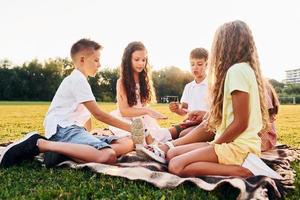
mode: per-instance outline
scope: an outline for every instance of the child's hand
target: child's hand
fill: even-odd
[[[179,103],[177,102],[170,102],[169,107],[170,111],[173,112],[177,113],[179,109]]]
[[[199,121],[201,122],[203,118],[203,117],[205,114],[205,112],[201,111],[193,111],[189,113],[188,116],[188,120],[193,121]]]
[[[156,110],[149,109],[148,112],[148,116],[149,114],[152,118],[157,119],[167,119],[167,117],[159,112],[155,111]]]

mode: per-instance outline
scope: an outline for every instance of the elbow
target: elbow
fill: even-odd
[[[249,124],[248,120],[246,121],[242,121],[240,124],[240,131],[243,132],[248,128],[248,124]]]
[[[238,132],[242,133],[243,132],[248,128],[249,122],[248,120],[238,120],[240,121],[236,121],[236,125],[237,131]]]

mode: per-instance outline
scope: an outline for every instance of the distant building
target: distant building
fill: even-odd
[[[285,78],[284,83],[289,84],[291,84],[300,83],[300,68],[296,69],[290,70],[286,70],[286,80]]]

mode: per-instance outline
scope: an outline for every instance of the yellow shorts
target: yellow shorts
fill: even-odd
[[[222,144],[214,144],[213,143],[215,152],[218,158],[218,162],[221,164],[232,165],[242,165],[248,154],[249,153],[253,153],[259,156],[260,154],[260,152],[255,151],[252,149],[246,146],[243,146],[237,145],[233,143],[224,143]]]

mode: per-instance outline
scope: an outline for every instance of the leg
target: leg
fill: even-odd
[[[182,177],[191,176],[212,175],[235,176],[247,177],[253,175],[249,170],[238,165],[228,165],[218,164],[218,158],[216,154],[212,145],[208,145],[192,151],[191,151],[173,158],[170,160],[168,168],[170,172],[179,176],[184,176]]]
[[[205,123],[201,123],[189,133],[183,137],[177,139],[172,141],[172,142],[174,146],[178,146],[198,142],[203,142],[211,140],[214,135],[214,133],[208,132]],[[161,154],[163,153],[159,153],[159,155],[156,154],[152,147],[144,147],[143,152],[145,154],[151,156],[152,154],[151,158],[159,162],[163,162],[159,160],[164,160],[164,162],[166,162],[166,158]],[[178,154],[178,152],[176,151],[172,153],[170,152],[169,154],[169,148],[166,144],[162,143],[160,143],[159,145],[158,143],[158,148],[166,154],[167,154],[167,161],[174,157],[174,156]],[[199,148],[199,144],[195,145],[194,144],[190,147],[193,149],[189,149],[187,150],[189,151],[196,148]],[[182,149],[184,150],[186,147]],[[180,149],[181,155],[182,153]],[[203,144],[206,145],[206,143]]]
[[[111,145],[112,148],[115,152],[117,157],[118,157],[127,153],[133,151],[134,147],[132,139],[131,139],[128,137],[123,137],[125,138],[121,138],[113,141]]]
[[[191,126],[193,127],[189,127],[185,129],[180,132],[179,137],[180,138],[186,135],[190,132],[195,128],[197,127],[195,126]]]
[[[46,164],[46,167],[54,167],[59,163],[68,159],[61,156],[63,155],[68,157],[78,162],[83,163],[89,162],[104,163],[108,163],[110,164],[116,162],[116,154],[113,149],[107,147],[111,146],[104,140],[107,138],[111,138],[113,137],[97,136],[92,135],[83,128],[75,125],[63,128],[58,125],[57,133],[50,138],[50,141],[42,141],[39,147],[42,152],[46,151],[44,159],[44,163]],[[63,148],[62,145],[67,144],[68,148]],[[70,149],[70,151],[67,150]]]
[[[88,162],[105,163],[112,164],[116,162],[116,154],[113,149],[108,148],[104,148],[99,150],[91,146],[83,144],[77,144],[62,142],[56,142],[39,139],[38,142],[38,147],[41,153],[42,152],[46,152],[48,151],[57,153],[62,154],[71,158],[75,160],[79,160],[83,162]]]
[[[188,144],[200,142],[205,142],[210,141],[213,139],[214,135],[214,133],[207,131],[206,125],[201,123],[201,124],[192,129],[191,131],[184,136],[172,141],[172,142],[175,147]],[[166,153],[169,149],[165,144],[162,144],[158,145],[160,149]]]
[[[177,139],[172,142],[175,145],[173,146],[178,146],[192,143],[199,142],[204,142],[211,141],[214,136],[214,133],[212,132],[207,131],[207,128],[205,123],[201,123],[201,124],[197,126],[187,134],[184,136]]]
[[[175,147],[176,148],[170,149],[171,150],[167,151],[167,155],[166,157],[169,162],[172,158],[173,158],[177,156],[181,155],[194,150],[197,149],[208,146],[210,145],[207,143],[191,143],[193,144],[189,144]]]

